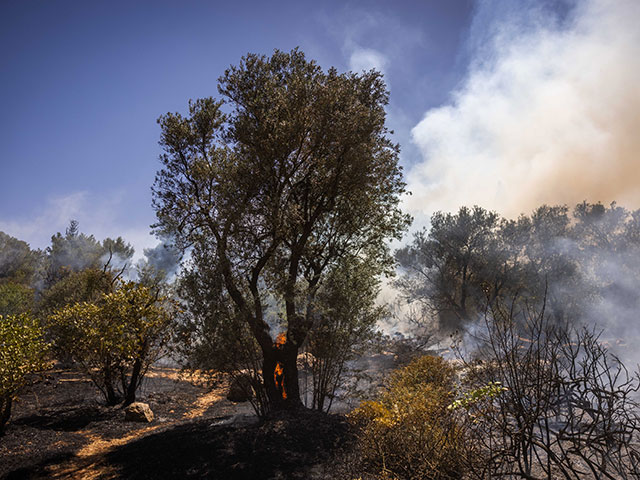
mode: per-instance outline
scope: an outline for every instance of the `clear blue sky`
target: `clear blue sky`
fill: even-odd
[[[121,234],[140,249],[155,243],[148,234],[153,218],[150,190],[159,161],[157,116],[169,111],[184,111],[189,99],[217,94],[216,81],[224,69],[248,52],[270,54],[274,49],[289,50],[297,46],[324,67],[336,66],[340,70],[377,67],[383,70],[391,92],[388,122],[403,150],[402,161],[407,169],[423,159],[411,132],[428,111],[451,102],[452,95],[467,78],[474,54],[491,30],[486,26],[514,7],[512,2],[501,0],[476,2],[468,0],[290,2],[120,1],[21,1],[3,1],[0,5],[0,136],[0,230],[28,241],[35,247],[45,248],[51,235],[64,228],[70,218],[78,218],[81,230],[99,237]],[[554,18],[561,18],[567,9],[565,0],[542,2],[553,10]]]

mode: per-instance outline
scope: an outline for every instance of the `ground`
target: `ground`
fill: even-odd
[[[139,400],[150,404],[156,419],[150,424],[124,422],[124,412],[118,407],[105,407],[89,379],[77,371],[59,368],[51,371],[17,402],[5,436],[0,438],[0,479],[111,479],[210,478],[230,479],[327,478],[328,460],[348,443],[351,435],[344,417],[303,410],[275,415],[261,422],[256,418],[249,403],[232,403],[225,398],[227,383],[222,377],[214,387],[181,376],[178,370],[170,368],[153,368],[148,374],[139,394]]]

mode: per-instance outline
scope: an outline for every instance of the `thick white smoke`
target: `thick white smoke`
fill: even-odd
[[[467,77],[453,96],[450,104],[428,111],[423,119],[413,130],[413,138],[422,152],[423,160],[409,171],[408,182],[413,195],[407,200],[406,208],[417,216],[438,210],[455,211],[459,206],[476,204],[512,217],[531,210],[543,203],[575,205],[583,200],[609,202],[614,200],[630,209],[640,207],[640,50],[640,3],[636,0],[585,0],[576,3],[564,21],[531,9],[509,16],[493,27],[487,44],[477,51]],[[524,16],[528,16],[528,28],[522,28]]]

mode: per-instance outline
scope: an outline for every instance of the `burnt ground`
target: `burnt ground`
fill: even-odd
[[[227,384],[223,379],[213,388],[181,377],[176,369],[156,368],[149,372],[138,399],[149,404],[155,415],[153,423],[144,424],[124,421],[124,412],[118,407],[105,407],[88,378],[75,371],[60,369],[51,371],[16,403],[6,434],[0,438],[0,479],[151,479],[174,478],[249,479],[281,479],[331,478],[331,458],[349,445],[352,436],[344,417],[303,410],[276,414],[259,422],[248,403],[232,403],[225,398]]]

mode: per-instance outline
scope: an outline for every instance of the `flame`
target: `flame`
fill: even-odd
[[[275,344],[274,344],[276,347],[277,348],[283,347],[286,342],[286,334],[284,333],[280,333],[276,338]]]
[[[286,391],[284,385],[284,369],[281,363],[278,361],[274,370],[274,379],[277,390],[281,392],[283,400],[287,398]],[[286,333],[282,333],[278,334],[274,343],[274,347],[277,349],[282,349],[286,342]]]
[[[282,398],[286,400],[287,396],[284,386],[284,370],[281,363],[279,361],[276,365],[274,372],[274,378],[276,389],[282,392]]]

